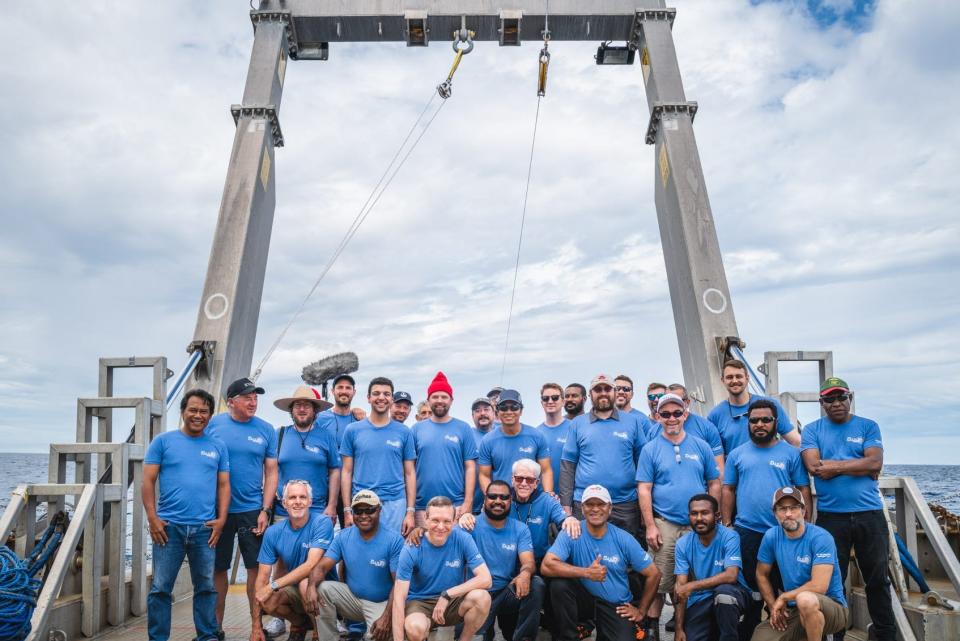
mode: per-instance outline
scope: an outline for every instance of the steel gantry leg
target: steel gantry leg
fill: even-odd
[[[646,143],[655,145],[655,201],[684,378],[692,396],[708,410],[726,396],[720,377],[720,365],[724,354],[723,340],[738,335],[729,291],[692,125],[697,105],[686,100],[671,31],[675,10],[666,8],[661,0],[658,9],[637,11],[634,39],[639,49],[650,115]]]
[[[253,12],[255,36],[242,104],[230,108],[237,126],[194,336],[190,349],[201,348],[205,350],[205,359],[192,376],[187,387],[203,387],[222,400],[227,384],[250,373],[275,206],[274,148],[283,144],[278,116],[288,53],[289,16],[282,13]]]

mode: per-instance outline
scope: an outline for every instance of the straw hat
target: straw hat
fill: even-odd
[[[297,387],[292,396],[275,400],[274,404],[278,409],[289,412],[294,402],[304,400],[312,402],[316,408],[318,412],[331,408],[333,404],[320,398],[317,392],[309,386],[302,385]]]

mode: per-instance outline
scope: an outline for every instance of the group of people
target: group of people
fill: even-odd
[[[333,380],[332,404],[305,385],[273,404],[290,415],[291,423],[277,429],[255,415],[264,390],[248,378],[233,382],[226,391],[227,411],[214,416],[215,398],[199,388],[183,394],[180,430],[158,434],[146,451],[142,492],[153,545],[153,582],[148,598],[148,633],[151,640],[169,639],[173,585],[184,558],[188,559],[194,591],[193,611],[198,641],[221,639],[227,577],[237,543],[246,570],[252,641],[290,630],[290,640],[301,640],[311,629],[324,641],[340,637],[422,641],[437,627],[454,625],[459,639],[493,639],[496,626],[507,641],[535,639],[542,626],[558,641],[578,641],[594,632],[604,641],[659,639],[665,597],[674,605],[674,619],[666,623],[679,641],[818,640],[828,633],[840,638],[850,621],[843,585],[854,549],[877,640],[896,639],[887,574],[888,536],[877,480],[884,460],[878,424],[852,413],[853,392],[844,380],[828,377],[819,391],[824,416],[798,431],[777,400],[749,394],[744,363],[728,360],[721,374],[729,396],[703,417],[693,413],[685,386],[649,383],[643,411],[633,407],[634,385],[629,376],[595,376],[589,385],[544,383],[539,392],[545,420],[536,427],[522,423],[524,403],[518,390],[497,388],[471,403],[472,425],[451,415],[453,388],[442,372],[435,375],[412,427],[405,424],[414,407],[412,396],[381,376],[367,385],[368,411],[352,406],[357,382],[347,373]]]

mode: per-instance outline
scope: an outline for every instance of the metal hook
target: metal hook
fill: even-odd
[[[446,80],[437,86],[438,94],[444,99],[449,98],[452,94],[452,79],[461,61],[463,56],[471,52],[474,47],[474,43],[473,38],[476,34],[472,31],[467,30],[465,26],[465,16],[462,19],[462,28],[454,32],[454,39],[452,45],[455,55],[454,60]]]

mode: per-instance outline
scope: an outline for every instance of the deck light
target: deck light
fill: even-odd
[[[610,46],[609,43],[602,43],[599,47],[595,57],[597,65],[616,65],[633,64],[635,56],[635,49],[628,46]]]

